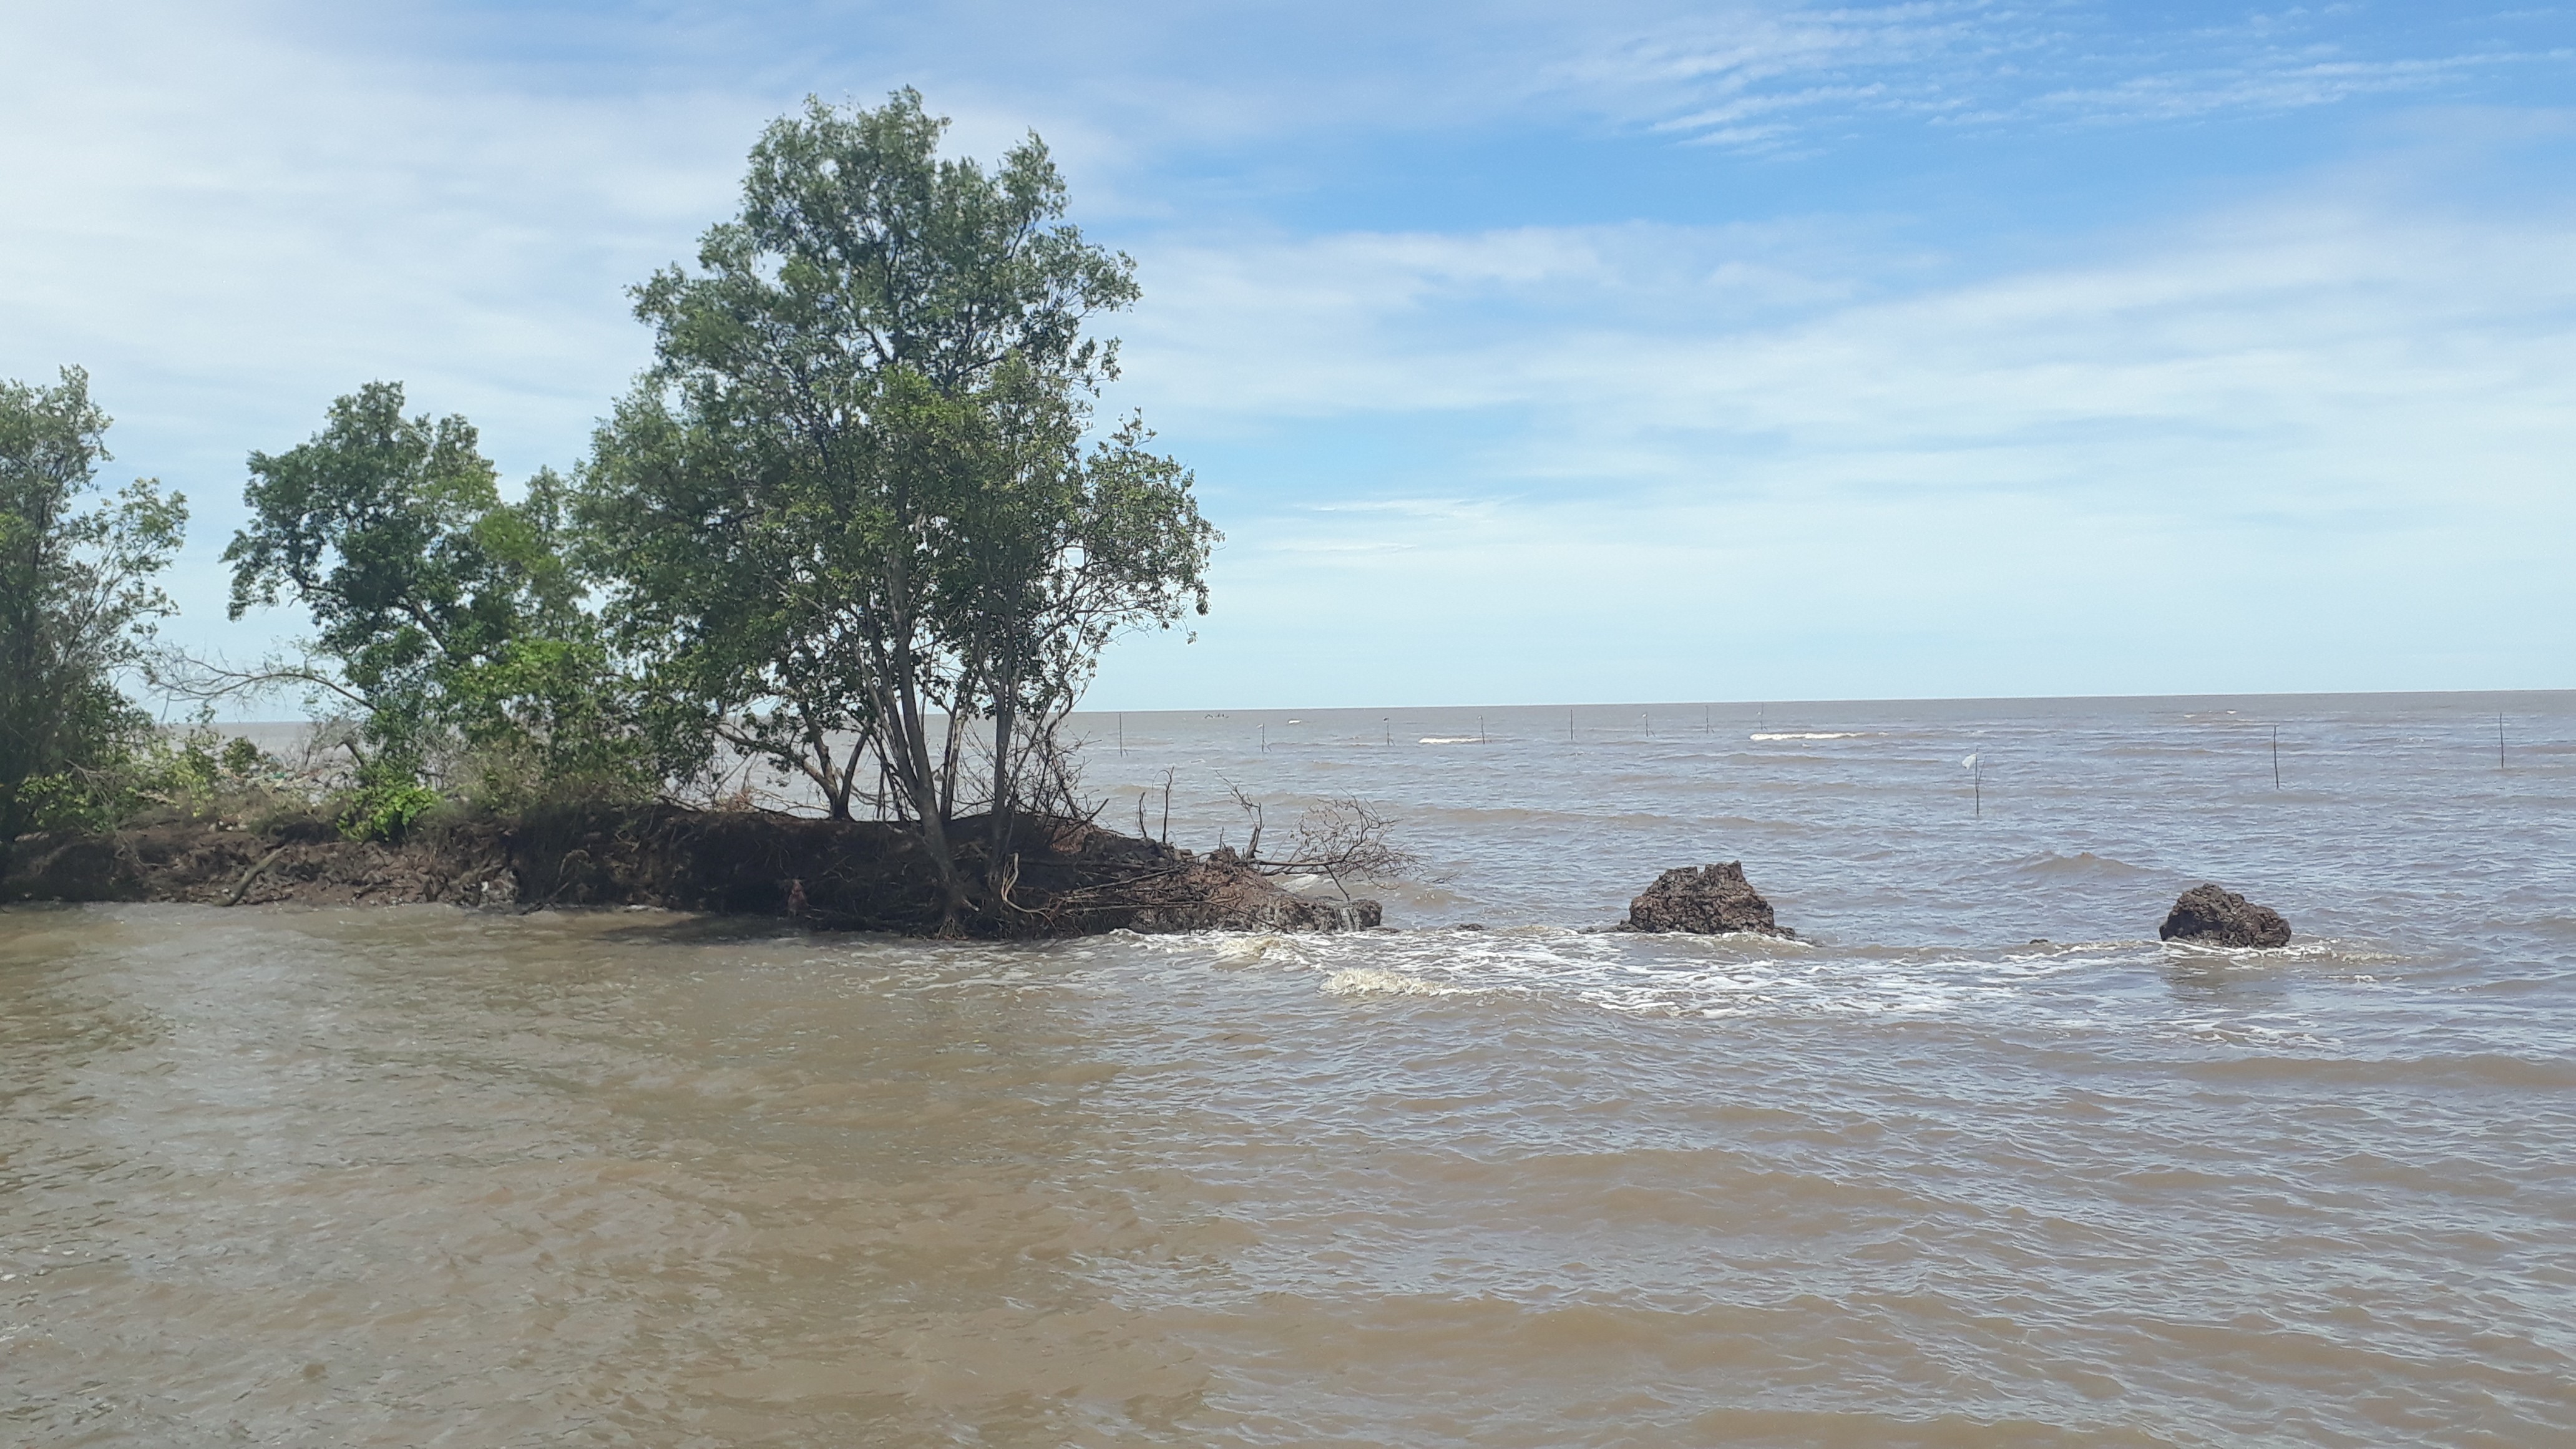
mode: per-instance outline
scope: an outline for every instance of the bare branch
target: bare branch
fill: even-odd
[[[176,699],[209,704],[217,700],[259,698],[297,687],[326,692],[363,711],[373,708],[370,701],[309,656],[295,661],[273,656],[247,668],[235,668],[219,661],[203,660],[176,650],[159,654],[145,663],[145,678],[153,688]]]
[[[1421,865],[1419,856],[1390,842],[1396,823],[1354,796],[1325,800],[1307,809],[1300,819],[1287,857],[1261,861],[1254,850],[1246,852],[1243,863],[1268,876],[1310,875],[1326,877],[1347,900],[1349,881],[1377,882],[1405,878]],[[1255,816],[1257,840],[1261,808],[1236,788],[1235,799]]]

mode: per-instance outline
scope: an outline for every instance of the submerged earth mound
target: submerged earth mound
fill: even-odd
[[[1678,932],[1702,934],[1748,933],[1795,939],[1795,931],[1776,925],[1772,906],[1750,885],[1739,861],[1668,870],[1632,901],[1629,916],[1619,929],[1637,932]]]
[[[2270,908],[2250,903],[2242,896],[2206,882],[2181,894],[2160,928],[2159,939],[2235,947],[2278,947],[2290,942],[2293,933],[2283,917]]]

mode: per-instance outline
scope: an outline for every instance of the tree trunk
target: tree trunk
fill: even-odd
[[[845,821],[850,819],[849,801],[852,781],[848,775],[836,770],[833,752],[823,731],[808,720],[808,746],[817,762],[811,772],[824,797],[829,819]]]
[[[1018,655],[1015,650],[1006,653],[994,692],[994,766],[989,815],[990,839],[987,868],[988,877],[1000,868],[1009,839],[1014,802],[1011,792],[1010,750],[1016,714],[1018,673]]]
[[[956,865],[939,797],[938,776],[928,751],[925,727],[911,673],[909,648],[898,642],[894,653],[889,718],[900,735],[901,764],[895,781],[912,800],[919,839],[931,861],[944,897],[940,935],[955,935],[959,916],[969,902],[964,882]]]

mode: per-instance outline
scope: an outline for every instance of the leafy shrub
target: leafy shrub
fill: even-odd
[[[89,832],[112,828],[120,815],[117,793],[86,773],[63,772],[24,778],[11,793],[11,812],[26,832],[72,831]]]
[[[246,737],[235,737],[224,749],[220,758],[222,773],[227,777],[238,780],[248,780],[274,766],[275,762]]]
[[[409,779],[368,769],[361,771],[358,787],[345,800],[334,824],[345,838],[357,841],[400,842],[421,819],[444,802],[440,794]]]

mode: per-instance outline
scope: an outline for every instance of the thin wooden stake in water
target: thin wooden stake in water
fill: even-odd
[[[1488,743],[1484,716],[1479,716],[1479,740],[1480,746]]]
[[[1391,734],[1391,724],[1388,717],[1382,717],[1382,725],[1386,725],[1386,733],[1385,742],[1387,746],[1391,748],[1392,741]]]
[[[1981,756],[1978,756],[1972,774],[1972,798],[1975,818],[1982,819],[1981,786],[1981,777],[1982,767]]]
[[[1260,740],[1262,752],[1267,752],[1266,731],[1266,721],[1260,727]]]
[[[2499,769],[2504,771],[2506,764],[2504,714],[2499,710],[2497,724]]]
[[[1641,712],[1641,721],[1643,721],[1643,736],[1646,740],[1651,741],[1651,711]]]
[[[1123,738],[1123,711],[1117,715],[1117,752],[1122,758],[1124,753]]]
[[[2275,776],[2276,791],[2282,788],[2279,758],[2279,749],[2278,726],[2272,728],[2272,759]]]

